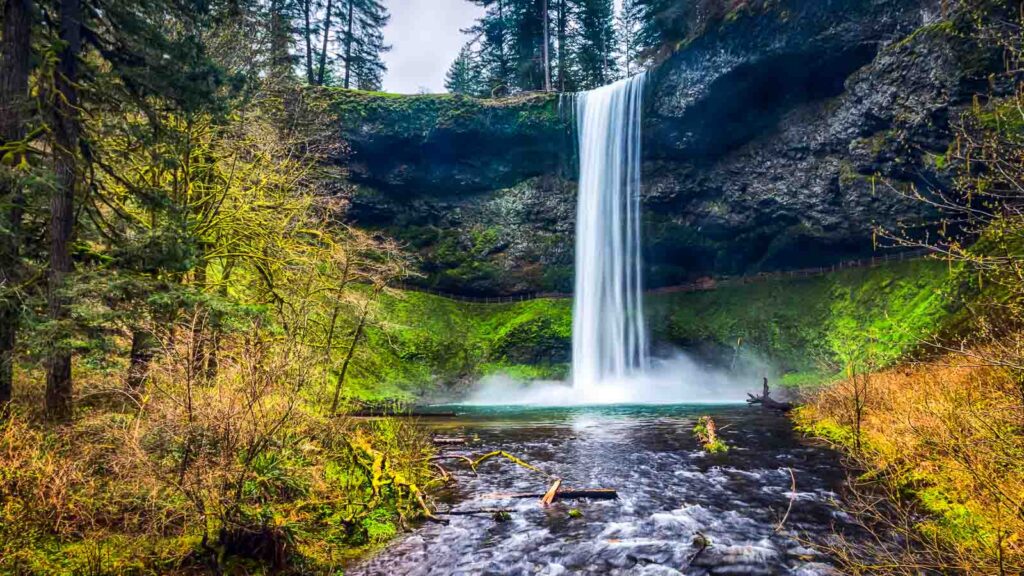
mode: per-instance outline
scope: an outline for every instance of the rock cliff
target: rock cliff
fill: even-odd
[[[950,124],[983,86],[997,59],[963,34],[955,17],[945,17],[933,0],[777,0],[739,8],[651,71],[646,89],[643,198],[646,277],[649,286],[665,285],[711,274],[737,274],[825,264],[871,253],[873,226],[891,227],[901,222],[925,223],[934,216],[900,192],[948,186],[944,157],[951,140]],[[487,102],[455,96],[399,96],[337,90],[332,106],[352,153],[345,158],[357,187],[351,195],[350,218],[365,226],[379,228],[407,242],[422,258],[422,284],[448,292],[482,295],[571,290],[575,206],[574,153],[570,97],[541,94]]]

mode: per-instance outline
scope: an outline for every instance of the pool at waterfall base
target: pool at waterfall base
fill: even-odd
[[[679,574],[704,575],[839,574],[814,546],[830,540],[836,532],[856,533],[845,514],[833,505],[845,477],[836,453],[802,438],[785,416],[735,404],[721,405],[527,407],[442,407],[458,415],[420,419],[435,435],[467,437],[469,443],[441,449],[442,456],[479,455],[500,449],[542,470],[543,475],[498,457],[485,461],[475,475],[463,461],[453,457],[439,461],[456,479],[440,497],[440,511],[509,509],[508,518],[489,515],[446,516],[448,524],[428,522],[399,538],[373,557],[347,569],[348,574],[375,575]],[[545,508],[537,498],[510,498],[511,493],[544,493],[555,477],[563,479],[562,489],[613,488],[619,492],[616,500],[557,501]],[[729,449],[725,454],[705,454],[692,430],[701,415],[712,415]]]

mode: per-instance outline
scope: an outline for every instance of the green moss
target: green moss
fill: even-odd
[[[944,262],[910,261],[871,269],[851,269],[811,278],[775,278],[752,283],[724,285],[712,291],[647,296],[648,324],[654,340],[684,347],[712,344],[727,350],[751,351],[780,369],[784,386],[804,386],[822,383],[852,362],[869,362],[877,366],[890,364],[912,353],[921,341],[956,318],[946,305],[952,280]],[[541,299],[503,304],[464,303],[415,291],[385,296],[381,301],[377,324],[371,328],[346,388],[350,395],[365,399],[396,398],[412,399],[425,395],[457,395],[461,388],[483,376],[502,373],[521,380],[565,378],[571,348],[572,302],[568,299]]]
[[[729,446],[716,434],[714,438],[710,438],[710,431],[714,424],[710,416],[701,416],[693,429],[695,435],[701,443],[703,450],[710,454],[723,454],[729,451]]]
[[[403,95],[335,88],[308,89],[310,96],[321,99],[341,121],[343,133],[355,127],[364,132],[371,129],[374,134],[410,138],[416,138],[435,130],[468,131],[486,131],[489,135],[543,129],[564,130],[563,120],[559,116],[557,95],[537,93],[497,99],[480,99],[462,95],[445,94]]]
[[[812,278],[776,278],[754,283],[725,286],[713,291],[674,294],[648,299],[650,322],[654,337],[684,346],[710,343],[732,349],[738,346],[762,355],[787,373],[829,374],[839,369],[845,353],[865,346],[877,356],[880,363],[890,363],[914,350],[921,339],[939,328],[951,312],[945,308],[944,292],[950,281],[945,264],[929,261],[913,261],[869,269],[851,269]]]
[[[384,296],[380,303],[380,322],[368,331],[363,355],[354,370],[355,376],[347,386],[349,394],[362,399],[399,398],[412,399],[418,396],[445,393],[487,375],[502,373],[520,379],[549,379],[564,378],[567,371],[568,351],[571,344],[571,301],[542,299],[503,304],[481,304],[460,302],[424,293],[408,291]]]
[[[831,419],[816,419],[807,414],[806,408],[798,407],[794,415],[794,420],[797,424],[797,430],[805,434],[822,439],[837,447],[845,449],[853,449],[855,442],[855,435],[853,429],[849,426],[840,424]]]
[[[888,47],[891,50],[898,50],[906,47],[922,39],[947,37],[957,34],[956,26],[952,20],[941,20],[920,27],[904,38]]]

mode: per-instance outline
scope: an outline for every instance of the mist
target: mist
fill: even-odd
[[[498,374],[481,379],[463,403],[467,405],[521,405],[556,406],[623,404],[703,404],[736,403],[744,401],[747,393],[760,390],[762,376],[774,373],[770,365],[759,358],[746,356],[733,368],[706,366],[685,352],[676,351],[669,356],[652,359],[649,370],[626,378],[609,380],[577,388],[564,381],[525,381]]]

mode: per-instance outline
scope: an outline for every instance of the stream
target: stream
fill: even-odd
[[[458,417],[422,419],[435,434],[469,436],[471,444],[443,449],[443,454],[479,454],[502,449],[563,480],[563,488],[616,488],[620,499],[560,501],[545,509],[536,498],[510,499],[501,493],[546,492],[548,479],[501,458],[482,463],[476,476],[458,459],[443,462],[458,480],[438,506],[443,509],[511,508],[511,518],[500,522],[488,515],[451,517],[450,524],[428,523],[395,541],[373,557],[349,568],[347,574],[374,575],[680,574],[701,575],[839,574],[828,561],[807,544],[846,527],[845,516],[832,505],[844,476],[836,454],[802,439],[786,418],[743,406],[628,406],[552,408],[495,407],[457,407]],[[698,416],[712,414],[730,450],[726,454],[709,455],[700,450],[692,430]],[[776,529],[793,502],[781,531]]]

